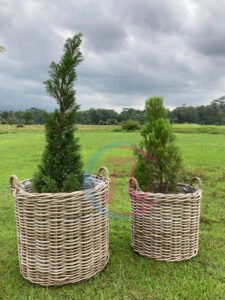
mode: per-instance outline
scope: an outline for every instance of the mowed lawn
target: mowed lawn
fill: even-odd
[[[140,138],[139,132],[126,133],[113,131],[113,127],[92,127],[88,126],[76,133],[80,138],[80,143],[82,147],[82,154],[86,172],[96,172],[101,165],[105,165],[110,169],[111,177],[110,209],[111,213],[110,224],[110,260],[105,270],[97,276],[85,282],[54,288],[44,288],[30,283],[22,278],[19,272],[13,200],[9,192],[8,176],[15,174],[21,179],[30,178],[37,169],[37,165],[40,161],[45,141],[43,127],[34,127],[18,130],[7,127],[0,127],[0,299],[6,300],[17,299],[55,299],[169,299],[173,300],[180,299],[225,299],[225,136],[221,134],[191,133],[178,133],[176,138],[183,153],[184,161],[188,176],[196,175],[202,178],[204,186],[204,192],[202,202],[199,253],[197,257],[185,262],[173,263],[159,262],[142,257],[132,251],[130,244],[130,201],[128,195],[128,177],[132,172],[133,157],[130,145],[137,143]]]

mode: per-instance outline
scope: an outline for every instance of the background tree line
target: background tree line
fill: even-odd
[[[193,106],[188,106],[184,105],[180,107],[178,107],[171,111],[169,113],[170,118],[171,122],[176,123],[190,123],[194,124],[213,125],[221,125],[225,124],[225,96],[224,96],[220,98],[212,101],[209,105]]]
[[[33,108],[30,109],[25,111],[0,111],[0,124],[12,124],[10,125],[17,124],[27,125],[40,124],[44,124],[45,122],[45,117],[46,111],[44,110]]]
[[[142,124],[144,121],[144,111],[138,110],[131,108],[124,108],[121,113],[119,113],[111,109],[96,109],[92,108],[85,111],[78,111],[76,116],[75,123],[79,124],[94,125],[115,125],[128,120],[135,120]],[[44,110],[33,108],[25,111],[0,111],[0,124],[23,124],[27,125],[38,124],[45,124],[45,114],[48,113]]]
[[[212,125],[221,125],[225,124],[225,96],[211,102],[209,105],[191,106],[183,105],[167,112],[172,123],[186,123]],[[144,110],[139,110],[131,108],[125,108],[119,113],[111,109],[96,109],[92,108],[87,110],[77,112],[75,123],[79,124],[94,125],[114,125],[130,120],[134,120],[142,124],[144,123]],[[0,124],[23,124],[27,125],[36,124],[44,124],[46,111],[40,109],[32,108],[25,111],[0,111]]]

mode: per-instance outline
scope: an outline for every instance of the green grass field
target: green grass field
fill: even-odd
[[[221,134],[225,135],[225,125],[208,125],[186,124],[173,124],[172,126],[175,133],[200,133],[217,134]],[[1,125],[0,123],[0,134],[6,133],[10,133],[14,132],[15,133],[39,131],[43,131],[44,127],[41,125],[34,125],[24,126],[24,128],[20,128],[18,129],[17,130],[16,125]],[[121,131],[121,126],[119,125],[80,125],[76,126],[78,127],[80,131],[110,131],[117,132]]]
[[[118,164],[119,174],[118,178],[112,180],[111,200],[110,209],[114,216],[110,221],[110,261],[105,270],[97,276],[85,282],[57,288],[45,288],[31,284],[22,278],[19,272],[13,200],[9,192],[8,180],[10,175],[15,174],[21,179],[30,178],[36,170],[37,165],[40,161],[44,145],[44,134],[42,126],[34,126],[17,129],[13,126],[0,126],[0,240],[0,300],[26,299],[56,300],[67,299],[169,299],[173,300],[180,299],[225,299],[225,136],[225,127],[188,125],[177,125],[173,127],[177,135],[177,141],[182,150],[187,174],[200,176],[203,180],[204,190],[202,202],[199,253],[197,257],[189,261],[178,263],[172,263],[160,262],[144,258],[133,252],[130,246],[130,218],[124,216],[130,213],[130,201],[127,193],[129,170],[132,163],[132,154],[130,146],[138,142],[140,137],[138,132],[115,132],[116,126],[103,127],[81,126],[78,134],[82,148],[82,154],[86,171],[95,172],[99,166],[106,165],[112,174],[116,169]]]

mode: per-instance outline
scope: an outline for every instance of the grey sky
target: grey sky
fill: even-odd
[[[198,105],[208,103],[212,100],[225,94],[225,27],[224,14],[225,0],[210,1],[203,0],[67,0],[0,0],[0,44],[8,50],[0,55],[0,110],[9,109],[24,109],[32,107],[44,108],[50,110],[54,108],[55,102],[46,93],[42,81],[48,78],[48,69],[50,62],[60,58],[65,38],[79,32],[83,32],[83,40],[82,49],[85,60],[78,69],[78,81],[76,82],[77,100],[83,110],[92,107],[112,108],[119,110],[123,107],[143,108],[145,99],[153,95],[159,95],[164,97],[166,106],[171,108],[183,104]]]

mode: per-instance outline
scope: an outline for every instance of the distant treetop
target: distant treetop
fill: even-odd
[[[0,52],[4,52],[5,50],[6,49],[2,46],[0,46]]]

